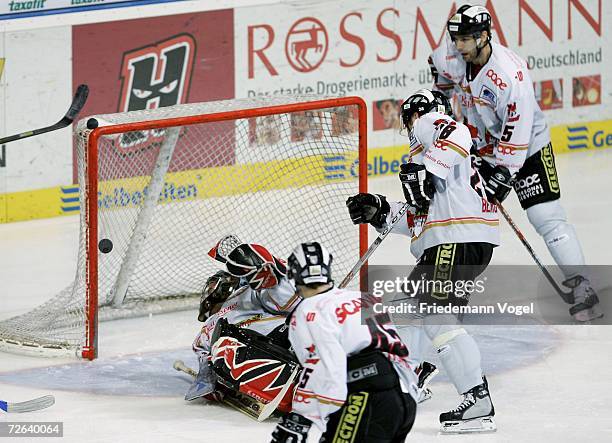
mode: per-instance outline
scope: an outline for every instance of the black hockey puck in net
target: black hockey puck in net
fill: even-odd
[[[113,248],[113,244],[111,240],[104,238],[106,239],[101,239],[99,242],[98,247],[100,251],[101,252],[105,254],[111,252]]]

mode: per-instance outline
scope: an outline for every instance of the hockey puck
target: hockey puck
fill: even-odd
[[[98,247],[100,251],[101,252],[105,254],[111,252],[113,248],[113,244],[111,240],[105,238],[99,241]]]

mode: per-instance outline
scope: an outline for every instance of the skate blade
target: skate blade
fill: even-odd
[[[440,432],[444,434],[453,434],[476,433],[489,433],[496,432],[497,428],[493,416],[488,417],[482,417],[469,420],[459,421],[447,421],[441,423]]]
[[[596,305],[590,308],[585,309],[574,314],[572,316],[574,320],[582,323],[594,320],[603,317],[603,313],[598,305]]]

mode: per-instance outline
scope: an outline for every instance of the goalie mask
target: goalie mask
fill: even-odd
[[[438,91],[432,91],[428,89],[420,89],[403,102],[401,109],[401,117],[403,128],[409,132],[412,130],[412,119],[415,114],[421,116],[430,112],[439,112],[449,116],[452,115],[452,108],[450,102],[444,94]]]
[[[237,277],[244,278],[252,289],[256,290],[267,289],[271,288],[279,284],[280,280],[286,275],[286,266],[281,260],[274,256],[263,246],[256,244],[241,244],[232,250],[228,255],[226,266],[229,273]]]
[[[212,312],[215,307],[225,302],[234,292],[240,286],[240,282],[239,278],[233,276],[227,272],[223,271],[218,271],[206,281],[201,297],[198,319],[200,322],[204,322],[208,317],[217,311]]]
[[[311,285],[319,285],[332,282],[331,266],[333,258],[326,248],[322,246],[317,242],[311,242],[307,243],[303,243],[296,248],[288,258],[288,278],[293,279],[296,285],[308,286]]]

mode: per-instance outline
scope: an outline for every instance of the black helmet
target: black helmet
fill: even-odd
[[[412,117],[416,112],[420,116],[430,112],[439,112],[448,115],[452,115],[452,109],[449,101],[444,94],[438,91],[432,91],[428,89],[420,89],[403,102],[401,109],[401,117],[404,128],[408,129]]]
[[[293,279],[296,285],[307,286],[313,284],[319,285],[332,282],[331,267],[333,258],[326,248],[322,246],[317,242],[303,243],[296,247],[288,259],[288,278]]]
[[[491,15],[485,7],[481,6],[472,6],[467,4],[460,7],[454,15],[447,21],[447,29],[453,41],[456,35],[467,36],[479,36],[482,31],[488,31],[489,37],[491,33]]]

